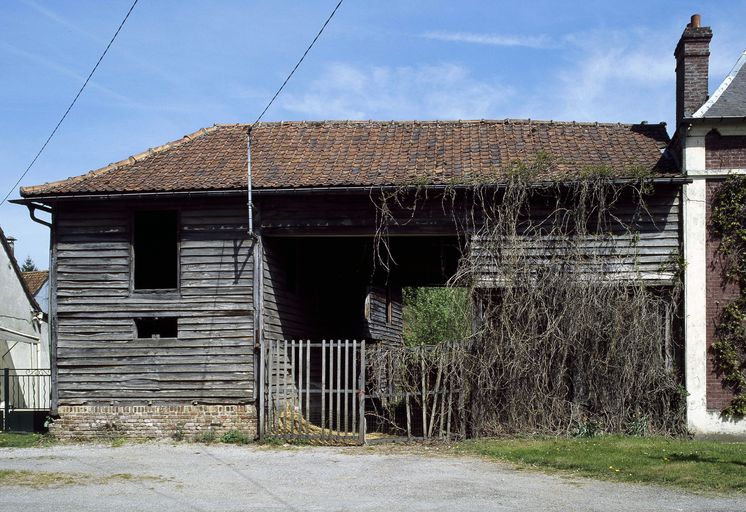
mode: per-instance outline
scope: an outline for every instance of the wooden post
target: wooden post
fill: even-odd
[[[259,378],[258,407],[258,435],[260,440],[264,440],[265,434],[265,423],[264,425],[265,417],[265,361],[266,363],[265,352],[266,348],[263,339],[259,345]]]
[[[337,436],[341,430],[341,395],[340,391],[341,387],[341,349],[342,345],[341,340],[337,340],[337,353],[336,364],[337,362],[336,371],[336,427]]]
[[[326,420],[326,340],[322,340],[321,351],[321,371],[322,369],[321,378],[321,436],[324,436]]]
[[[355,390],[352,394],[352,403],[351,405],[352,411],[351,429],[354,436],[356,434],[357,424],[356,420],[357,418],[357,402],[358,398],[356,381],[357,363],[357,353],[358,345],[356,340],[353,340],[352,345],[352,370],[353,386],[355,386]]]
[[[349,411],[348,407],[349,391],[349,373],[350,369],[349,364],[349,340],[346,339],[345,342],[344,353],[345,351],[344,366],[344,427],[344,431],[346,435],[349,431],[349,420],[348,415]]]
[[[252,274],[252,305],[253,315],[252,319],[253,325],[254,347],[260,347],[261,352],[260,359],[260,376],[258,382],[255,378],[255,387],[259,387],[258,391],[261,403],[259,404],[260,412],[258,416],[260,424],[259,429],[260,439],[266,434],[265,425],[260,423],[267,420],[266,413],[261,409],[272,403],[265,399],[264,394],[269,391],[269,386],[271,382],[271,374],[269,374],[264,381],[261,375],[263,367],[261,361],[264,360],[264,364],[270,362],[266,355],[271,355],[270,348],[263,343],[263,296],[264,298],[263,289],[264,284],[263,277],[263,249],[261,237],[257,236],[253,239],[252,256],[253,263]],[[254,392],[256,397],[257,391]]]
[[[407,437],[410,441],[412,437],[411,422],[411,418],[410,397],[410,393],[405,391],[405,401],[406,415],[407,433]]]
[[[422,424],[423,438],[427,436],[427,398],[426,379],[425,370],[424,349],[424,345],[419,346],[420,356],[421,382],[421,398],[422,402],[421,407]]]
[[[288,391],[291,398],[286,409],[290,415],[290,433],[295,434],[295,414],[296,400],[297,396],[295,391],[299,391],[298,389],[294,390],[292,389],[292,385],[296,385],[296,381],[295,377],[296,373],[296,363],[295,350],[296,340],[292,339],[290,343],[290,373],[289,377],[286,377],[286,383],[288,378],[290,383]]]
[[[4,421],[3,430],[8,430],[8,420],[10,408],[10,387],[9,368],[3,368],[3,389],[4,411]]]
[[[465,399],[466,385],[465,370],[462,362],[460,370],[460,384],[458,392],[459,424],[459,431],[462,439],[466,438],[466,412]]]
[[[435,420],[438,401],[438,392],[439,392],[442,375],[442,361],[439,356],[438,370],[436,378],[435,386],[433,392],[433,402],[427,436],[428,438],[432,437],[434,429],[434,424]]]
[[[359,401],[359,440],[361,444],[365,444],[366,425],[365,416],[365,381],[366,359],[366,345],[365,340],[362,340],[360,346],[360,369],[358,385]]]
[[[305,391],[306,389],[305,400],[306,402],[305,407],[307,418],[306,423],[306,430],[307,434],[310,434],[310,416],[311,418],[310,409],[310,377],[311,367],[310,363],[311,343],[311,339],[307,340],[306,359],[306,380]]]
[[[333,410],[334,406],[333,399],[333,390],[334,384],[333,377],[334,359],[333,340],[329,340],[329,363],[328,380],[327,385],[329,389],[328,406],[328,436],[331,437],[334,429],[333,422]]]
[[[275,368],[274,369],[275,375],[274,398],[273,408],[274,428],[275,434],[279,433],[278,430],[279,426],[279,420],[278,415],[280,404],[280,377],[282,366],[282,362],[280,356],[280,341],[276,339],[273,343],[274,347],[273,347],[276,360]]]

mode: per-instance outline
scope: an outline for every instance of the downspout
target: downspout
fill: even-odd
[[[247,192],[248,214],[248,231],[249,235],[252,239],[255,238],[253,227],[253,210],[252,185],[251,155],[251,127],[249,126],[247,134]]]
[[[45,212],[50,213],[52,212],[51,208],[36,204],[30,203],[26,205],[28,209],[31,220],[35,222],[50,228],[52,227],[52,224],[37,217],[36,218],[35,212],[37,208]]]
[[[57,305],[56,272],[57,248],[54,211],[50,206],[30,203],[27,206],[31,220],[49,228],[50,234],[49,286],[48,339],[50,378],[50,415],[54,416],[58,415],[58,404],[59,400],[57,379],[58,375],[57,360],[57,319],[56,315]],[[52,216],[52,221],[48,222],[35,216],[36,208],[48,213]],[[40,364],[41,342],[37,346],[37,364]]]

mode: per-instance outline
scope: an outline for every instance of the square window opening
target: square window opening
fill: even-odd
[[[136,335],[137,338],[176,338],[178,331],[178,322],[177,318],[156,318],[139,318],[135,319]]]
[[[134,214],[134,289],[139,290],[177,289],[178,273],[178,223],[176,211],[141,211]]]

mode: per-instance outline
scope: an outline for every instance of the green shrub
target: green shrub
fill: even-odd
[[[194,442],[209,444],[215,442],[217,438],[217,436],[213,429],[209,429],[199,433],[194,436],[193,439]]]
[[[252,440],[248,435],[243,432],[236,430],[230,430],[223,434],[220,439],[221,443],[234,444],[249,444]]]

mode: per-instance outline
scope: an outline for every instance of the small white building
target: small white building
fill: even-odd
[[[48,323],[47,316],[27,286],[13,253],[13,246],[0,228],[0,370],[7,368],[13,370],[33,370],[50,368]]]

